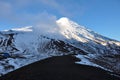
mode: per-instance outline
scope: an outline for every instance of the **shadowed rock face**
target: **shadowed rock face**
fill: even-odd
[[[17,35],[15,33],[11,33],[7,34],[6,32],[6,34],[0,33],[0,51],[5,52],[13,53],[19,51],[16,47],[14,43],[14,35]]]
[[[27,66],[21,68],[5,75],[0,78],[0,80],[120,80],[120,78],[118,78],[109,74],[110,73],[99,68],[88,66],[77,64],[75,64],[75,61],[80,61],[80,60],[71,55],[67,55],[69,56],[61,56],[53,57],[43,60],[36,62]]]

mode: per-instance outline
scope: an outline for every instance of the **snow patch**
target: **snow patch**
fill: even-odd
[[[32,63],[46,58],[50,57],[50,56],[46,54],[42,54],[42,53],[38,55],[23,55],[27,57],[25,59],[19,58],[14,59],[10,58],[0,61],[0,75],[2,75],[17,69],[24,66]],[[6,69],[5,66],[13,66],[13,68],[10,68]]]
[[[97,67],[107,71],[114,72],[110,70],[103,67],[92,62],[91,62],[87,59],[88,55],[82,55],[79,54],[75,56],[81,60],[82,61],[76,62],[74,63],[79,64],[85,65]],[[95,55],[91,55],[89,56],[95,57]]]
[[[26,26],[28,27],[16,28],[11,29],[11,30],[16,31],[22,31],[27,32],[32,31],[32,26]]]
[[[96,66],[94,67],[99,66],[91,62],[86,58],[88,56],[82,55],[77,55],[76,57],[82,60],[80,62],[76,62],[74,63],[80,64],[92,66]]]

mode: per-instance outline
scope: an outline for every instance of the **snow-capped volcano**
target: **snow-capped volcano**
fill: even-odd
[[[98,34],[91,30],[86,28],[85,27],[78,24],[72,21],[65,17],[64,17],[62,18],[61,18],[58,20],[56,22],[60,29],[60,33],[65,36],[66,36],[66,38],[72,39],[72,38],[82,42],[86,42],[84,41],[89,42],[91,39],[92,41],[96,40],[100,40],[101,42],[104,41],[116,41],[111,39]]]
[[[49,24],[49,26],[47,30],[47,28],[45,28],[43,30],[43,26],[48,26],[48,24],[46,25],[41,25],[30,27],[32,26],[26,27],[13,29],[6,31],[1,31],[0,34],[0,52],[4,54],[5,53],[9,53],[10,57],[7,57],[3,59],[2,60],[3,56],[1,56],[0,65],[0,73],[3,74],[23,66],[39,60],[42,59],[53,56],[58,56],[62,55],[75,54],[78,56],[75,56],[81,59],[81,62],[77,62],[77,63],[87,65],[95,66],[109,70],[110,70],[116,73],[120,73],[120,42],[103,36],[96,33],[90,30],[85,28],[86,27],[81,26],[76,23],[72,21],[67,18],[63,17],[64,18],[61,18],[55,22],[52,22],[55,24]],[[49,28],[50,27],[52,27],[53,28]]]

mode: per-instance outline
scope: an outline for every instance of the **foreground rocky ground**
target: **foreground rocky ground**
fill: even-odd
[[[36,62],[27,66],[23,67],[19,69],[9,73],[1,77],[0,76],[0,80],[120,80],[120,78],[110,75],[109,72],[102,70],[102,69],[90,66],[83,65],[77,64],[74,63],[77,61],[78,61],[80,60],[71,55],[67,55],[69,56],[61,56],[53,57],[43,60]]]

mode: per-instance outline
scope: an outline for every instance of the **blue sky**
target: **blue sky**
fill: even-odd
[[[16,27],[20,27],[25,26],[34,25],[43,19],[44,17],[41,16],[47,16],[58,19],[61,17],[67,17],[81,25],[82,25],[98,33],[111,38],[116,39],[120,41],[120,0],[0,0],[0,30],[9,29]]]

